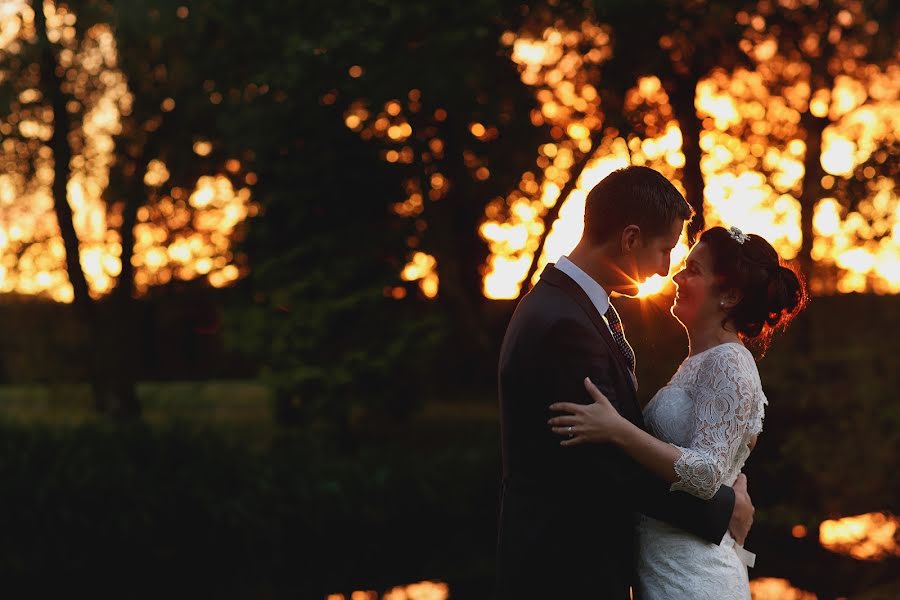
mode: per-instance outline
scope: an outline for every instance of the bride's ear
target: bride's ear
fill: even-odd
[[[629,225],[622,230],[621,239],[621,250],[623,254],[629,254],[641,246],[642,242],[642,237],[640,227],[637,225]]]
[[[720,306],[726,310],[730,310],[736,306],[743,298],[743,296],[737,288],[731,288],[722,294],[720,298]]]

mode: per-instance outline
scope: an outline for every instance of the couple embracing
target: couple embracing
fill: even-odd
[[[591,190],[586,199],[584,235],[572,252],[545,268],[538,283],[520,302],[508,327],[500,354],[499,375],[503,464],[498,535],[498,593],[500,598],[591,599],[681,599],[750,600],[747,570],[755,556],[742,548],[755,512],[741,470],[762,429],[765,399],[754,356],[745,345],[765,350],[775,330],[782,329],[807,303],[804,281],[783,263],[771,245],[759,236],[719,227],[705,231],[674,278],[678,290],[671,311],[689,333],[689,353],[667,385],[642,409],[637,400],[636,359],[609,293],[635,296],[638,283],[655,274],[667,275],[672,251],[693,211],[675,187],[659,173],[646,167],[628,167],[611,173]]]

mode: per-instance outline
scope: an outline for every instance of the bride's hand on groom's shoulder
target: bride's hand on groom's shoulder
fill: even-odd
[[[584,383],[586,390],[594,402],[586,405],[568,402],[560,402],[550,405],[550,410],[567,413],[550,419],[548,422],[553,432],[566,438],[560,444],[564,446],[574,445],[585,442],[615,442],[626,421],[598,388],[593,383],[589,378],[585,378]]]

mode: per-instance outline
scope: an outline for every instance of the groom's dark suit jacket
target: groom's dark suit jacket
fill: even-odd
[[[668,484],[653,476],[616,447],[602,443],[560,447],[561,437],[551,432],[546,420],[555,415],[547,407],[557,401],[592,403],[582,383],[588,375],[624,417],[644,428],[641,411],[626,363],[605,323],[585,292],[574,281],[553,265],[548,265],[535,287],[520,302],[507,329],[500,355],[499,374],[503,465],[499,519],[498,554],[498,590],[500,598],[593,599],[628,599],[628,588],[634,583],[635,511],[646,513],[718,544],[727,529],[734,502],[733,489],[723,486],[712,500],[704,501],[681,492],[668,492]]]

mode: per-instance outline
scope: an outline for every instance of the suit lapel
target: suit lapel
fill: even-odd
[[[634,391],[636,400],[636,383],[623,355],[612,335],[604,319],[600,314],[586,293],[577,283],[551,263],[546,266],[541,275],[541,279],[552,285],[561,289],[565,292],[578,304],[591,320],[608,346],[613,357]]]

